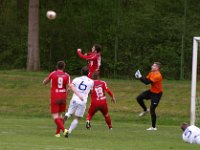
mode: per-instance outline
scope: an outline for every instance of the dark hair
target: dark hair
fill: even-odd
[[[101,50],[102,46],[98,44],[96,44],[92,45],[96,48],[95,49],[97,52],[98,54]]]
[[[81,71],[81,75],[88,75],[89,71],[88,67],[87,66],[83,66],[85,67],[82,67]]]
[[[94,71],[96,72],[93,72],[92,76],[94,80],[98,79],[99,77],[99,71]]]
[[[181,128],[184,132],[185,130],[188,126],[188,124],[184,122],[183,124],[182,122]]]
[[[161,63],[159,62],[155,62],[153,63],[157,65],[160,70],[161,68]]]
[[[65,69],[65,65],[66,65],[64,61],[58,61],[57,64],[57,69],[64,70]]]

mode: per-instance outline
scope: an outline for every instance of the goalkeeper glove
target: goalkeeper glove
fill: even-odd
[[[137,70],[135,74],[135,78],[141,78],[142,76],[140,72],[140,70]]]

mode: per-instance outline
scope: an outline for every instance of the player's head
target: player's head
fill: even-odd
[[[188,124],[184,122],[184,123],[181,124],[181,127],[182,131],[186,131],[185,130],[189,125]]]
[[[92,52],[96,51],[98,54],[101,50],[101,45],[97,44],[94,44],[92,48]]]
[[[94,80],[100,79],[99,78],[99,71],[94,71],[96,72],[93,72],[92,76]]]
[[[156,64],[158,68],[161,69],[161,63],[159,62],[154,62],[155,66]]]
[[[64,70],[65,69],[65,65],[66,65],[64,61],[58,61],[57,63],[57,67],[56,65],[57,69]]]
[[[154,71],[160,70],[161,68],[161,63],[159,62],[154,62],[152,66],[151,65],[151,70]]]
[[[81,71],[81,75],[86,75],[87,76],[89,72],[89,70],[87,66],[83,66],[85,67],[82,67]]]

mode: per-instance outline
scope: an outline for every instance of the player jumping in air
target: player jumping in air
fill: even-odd
[[[115,97],[114,96],[110,89],[107,86],[106,82],[98,79],[99,77],[99,72],[94,72],[93,74],[94,84],[93,89],[91,95],[91,104],[89,108],[87,117],[86,118],[86,128],[89,129],[91,128],[90,122],[92,118],[98,110],[99,111],[100,111],[104,117],[107,124],[110,130],[111,128],[112,130],[112,125],[110,115],[108,113],[108,107],[105,92],[106,91],[112,99],[110,100],[114,103],[116,103]]]
[[[82,54],[82,49],[78,48],[80,49],[77,49],[77,52],[78,56],[86,60],[88,60],[88,64],[89,72],[88,77],[91,78],[92,78],[92,75],[94,71],[100,71],[101,61],[101,46],[98,44],[94,44],[92,48],[92,51],[84,54]]]

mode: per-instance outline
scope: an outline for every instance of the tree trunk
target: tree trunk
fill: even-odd
[[[38,71],[40,68],[40,64],[39,47],[39,0],[29,0],[29,16],[28,33],[28,46],[27,63],[27,70]]]

